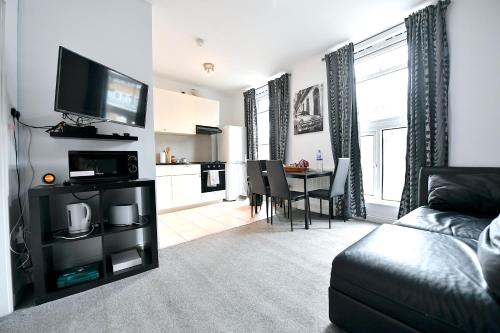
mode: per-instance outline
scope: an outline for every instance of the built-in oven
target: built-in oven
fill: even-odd
[[[202,194],[214,192],[225,191],[226,187],[225,172],[225,164],[221,162],[202,162],[201,165],[201,190]]]

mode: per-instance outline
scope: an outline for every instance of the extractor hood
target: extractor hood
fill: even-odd
[[[209,135],[222,133],[222,131],[220,128],[216,127],[207,126],[201,125],[196,125],[196,134],[202,134]]]

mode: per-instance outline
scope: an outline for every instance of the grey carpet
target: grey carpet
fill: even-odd
[[[0,332],[238,332],[342,332],[328,322],[328,289],[331,262],[336,254],[375,228],[375,224],[360,222],[335,222],[329,231],[327,221],[313,220],[312,230],[297,229],[291,233],[287,222],[282,218],[271,227],[264,220],[161,250],[159,254],[160,268],[152,271],[62,299],[38,306],[16,311],[12,314],[0,319]],[[298,215],[296,228],[301,226]]]

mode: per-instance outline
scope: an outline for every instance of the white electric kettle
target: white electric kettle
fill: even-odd
[[[81,202],[75,203],[66,205],[67,212],[68,226],[68,232],[71,234],[79,233],[88,232],[90,228],[91,208],[88,204]]]

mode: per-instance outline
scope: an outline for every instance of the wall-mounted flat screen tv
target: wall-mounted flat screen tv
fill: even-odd
[[[82,117],[86,117],[140,127],[145,127],[145,120],[147,104],[148,86],[141,82],[62,47],[59,50],[55,103],[55,111],[74,115]]]

